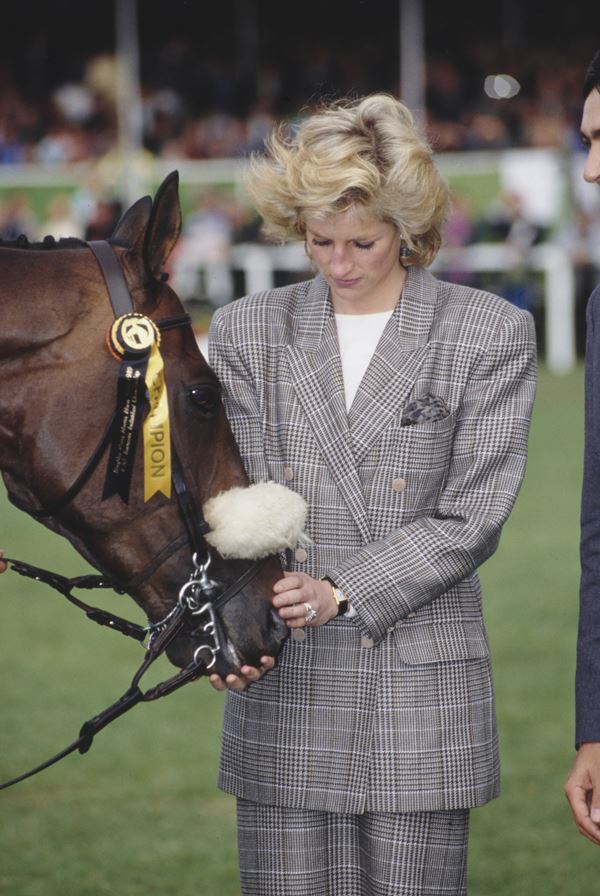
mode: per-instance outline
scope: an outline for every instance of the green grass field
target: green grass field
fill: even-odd
[[[542,372],[533,424],[528,472],[515,512],[506,527],[499,551],[483,568],[486,614],[493,652],[503,767],[502,798],[473,813],[470,862],[470,896],[575,896],[597,893],[600,852],[576,833],[561,787],[573,756],[573,684],[578,582],[578,524],[582,439],[582,376],[580,371],[559,379]],[[238,896],[233,800],[216,791],[215,780],[223,697],[201,681],[156,704],[138,707],[100,734],[88,755],[75,754],[41,775],[0,794],[0,893],[7,896],[139,896],[146,894],[189,896]],[[4,780],[46,758],[76,739],[80,725],[124,692],[141,657],[140,647],[119,635],[96,627],[53,591],[10,573],[0,579],[0,775]],[[88,569],[68,545],[9,506],[2,495],[0,545],[9,554],[72,576]],[[127,599],[105,594],[102,604],[141,618]]]

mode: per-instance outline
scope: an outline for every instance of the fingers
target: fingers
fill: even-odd
[[[1,573],[6,571],[8,567],[6,562],[2,559],[3,557],[3,551],[0,551],[0,573]]]
[[[581,746],[564,788],[578,830],[593,843],[600,845],[600,743],[589,743]]]
[[[580,833],[596,844],[600,846],[600,827],[592,819],[589,806],[587,790],[579,786],[575,785],[571,787],[565,787],[565,791],[577,827]]]
[[[261,658],[261,664],[260,668],[246,665],[241,668],[239,675],[231,674],[224,679],[219,676],[214,674],[209,677],[209,681],[215,690],[220,691],[224,691],[228,689],[241,693],[252,683],[259,680],[265,673],[273,668],[275,664],[275,660],[273,657],[265,656]]]
[[[284,571],[284,578],[275,583],[274,590],[273,606],[278,610],[280,616],[291,628],[303,626],[306,622],[306,617],[310,612],[306,605],[310,606],[308,599],[309,595],[301,574],[292,574]]]
[[[311,610],[315,610],[313,603],[306,601],[300,601],[287,605],[282,605],[274,599],[273,603],[279,610],[279,615],[288,625],[288,627],[301,627],[307,624],[308,620],[312,615]]]
[[[284,572],[284,578],[275,583],[274,588],[273,606],[277,609],[281,618],[285,621],[289,628],[299,628],[309,625],[316,626],[324,624],[337,614],[337,607],[333,598],[330,585],[326,582],[315,579],[304,573],[296,573]]]

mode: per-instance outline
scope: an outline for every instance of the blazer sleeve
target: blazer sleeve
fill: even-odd
[[[213,316],[209,333],[209,362],[222,387],[228,416],[231,420],[235,420],[236,438],[248,475],[253,482],[266,481],[270,478],[265,456],[263,425],[264,416],[260,405],[259,392],[250,372],[244,364],[228,335],[225,317],[218,309]]]
[[[581,519],[580,557],[581,563],[579,626],[578,632],[576,680],[576,743],[600,741],[600,412],[600,323],[598,319],[600,304],[600,286],[592,294],[588,303],[587,314],[585,375],[585,437]]]
[[[536,354],[533,322],[529,313],[512,310],[503,319],[487,350],[472,368],[458,412],[450,464],[435,514],[421,517],[392,531],[385,537],[369,544],[328,572],[349,599],[360,619],[359,623],[376,642],[385,637],[388,628],[442,594],[467,577],[496,550],[502,527],[514,504],[525,470],[529,428],[535,391]]]

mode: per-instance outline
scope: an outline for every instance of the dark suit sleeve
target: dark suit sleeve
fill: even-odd
[[[577,654],[576,693],[576,740],[578,744],[590,741],[600,741],[600,320],[600,286],[593,293],[588,303],[585,381],[585,437],[584,468],[581,513],[581,533],[580,552],[581,560],[580,609]]]

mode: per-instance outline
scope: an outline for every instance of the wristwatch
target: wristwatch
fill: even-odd
[[[331,586],[334,599],[336,603],[338,610],[336,615],[339,616],[344,615],[348,610],[349,603],[348,600],[332,579],[327,576],[323,576],[321,580],[327,581]]]

